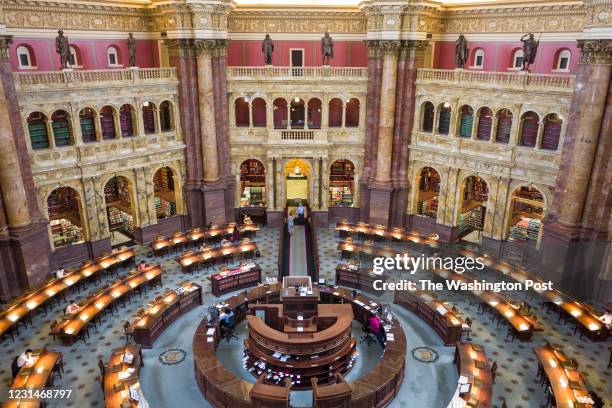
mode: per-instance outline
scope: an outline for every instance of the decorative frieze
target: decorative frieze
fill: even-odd
[[[271,9],[263,11],[236,10],[229,15],[228,31],[234,33],[322,33],[326,31],[333,33],[357,34],[366,32],[366,22],[365,15],[358,11],[331,11],[275,10]]]
[[[594,39],[592,40],[579,40],[577,45],[581,50],[580,64],[612,64],[612,40],[608,39]]]
[[[421,56],[427,46],[428,41],[414,40],[367,40],[365,41],[368,51],[368,58],[390,58],[394,57],[399,58],[413,58]]]

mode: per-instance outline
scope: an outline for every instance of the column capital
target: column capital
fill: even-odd
[[[194,42],[195,55],[199,57],[202,56],[214,58],[224,57],[227,56],[227,51],[229,40],[225,39],[195,39]]]
[[[164,43],[168,50],[170,55],[182,58],[194,58],[196,54],[195,51],[194,40],[189,38],[183,39],[164,39]]]
[[[6,60],[10,59],[9,47],[12,42],[12,36],[6,35],[0,35],[0,60]]]
[[[580,63],[583,64],[612,64],[612,39],[588,39],[586,40],[577,40],[577,47],[581,50]]]
[[[366,40],[365,42],[368,50],[368,57],[373,58],[391,57],[402,58],[412,58],[417,57],[422,54],[426,47],[427,47],[428,41],[424,40]]]

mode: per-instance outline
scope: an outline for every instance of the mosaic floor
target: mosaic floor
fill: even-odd
[[[208,305],[215,304],[219,300],[211,295],[209,283],[204,272],[199,272],[192,276],[182,274],[172,255],[153,259],[147,247],[136,246],[137,260],[145,259],[150,263],[160,263],[166,272],[163,287],[132,298],[132,304],[120,309],[118,317],[106,316],[97,330],[90,330],[90,339],[67,348],[54,342],[48,333],[51,321],[60,317],[65,304],[58,306],[46,315],[41,314],[33,318],[33,326],[21,331],[21,336],[13,342],[9,338],[0,344],[4,356],[0,371],[0,395],[5,395],[10,381],[10,360],[25,349],[47,347],[64,353],[65,375],[56,382],[56,386],[74,389],[74,398],[66,402],[48,404],[49,407],[103,407],[103,395],[99,382],[98,358],[107,361],[111,349],[124,345],[122,322],[132,319],[138,307],[168,288],[173,288],[186,279],[203,284],[205,305],[192,311],[177,321],[158,338],[153,349],[143,351],[145,364],[141,374],[141,382],[144,393],[153,408],[183,408],[207,406],[195,384],[191,348],[192,336]],[[544,405],[544,392],[536,379],[537,363],[531,348],[542,343],[544,338],[563,345],[566,352],[578,360],[589,386],[610,403],[612,399],[612,386],[609,380],[612,370],[606,369],[609,343],[593,343],[586,339],[580,340],[573,337],[573,328],[557,323],[557,316],[536,310],[545,327],[544,333],[536,333],[531,343],[505,342],[506,328],[501,325],[497,328],[487,315],[478,315],[476,305],[469,305],[469,299],[458,297],[455,303],[465,315],[474,317],[472,340],[483,345],[490,359],[498,361],[499,367],[494,393],[494,402],[499,405],[504,398],[509,407],[539,407]],[[457,373],[452,361],[453,348],[442,346],[439,338],[429,327],[409,312],[394,306],[393,310],[408,334],[408,349],[405,381],[391,407],[443,408],[449,402],[456,385]],[[339,239],[332,228],[318,228],[317,234],[320,260],[321,276],[333,282],[339,255],[336,246]],[[278,230],[265,228],[257,234],[256,240],[263,256],[258,259],[266,276],[277,276]],[[410,351],[424,346],[436,352],[438,357],[435,361],[425,362],[415,359]],[[68,297],[78,301],[106,283],[90,284],[88,290]],[[424,360],[429,354],[421,349],[414,354]],[[406,251],[421,251],[417,246],[405,245]],[[392,296],[388,294],[378,299],[389,302]],[[238,362],[243,354],[233,353]],[[160,355],[169,350],[164,359],[160,361]]]

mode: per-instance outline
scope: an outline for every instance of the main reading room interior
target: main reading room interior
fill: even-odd
[[[612,407],[612,0],[0,0],[0,404],[4,407],[149,408],[299,408],[597,408]],[[422,261],[410,271],[399,261]]]

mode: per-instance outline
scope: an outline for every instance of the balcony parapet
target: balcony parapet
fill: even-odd
[[[470,87],[525,90],[530,91],[551,91],[567,93],[572,93],[574,87],[575,79],[575,75],[554,75],[534,74],[519,72],[499,72],[456,70],[445,70],[439,69],[419,68],[417,75],[417,84],[433,84],[450,85]]]
[[[170,83],[179,81],[174,67],[166,67],[164,68],[140,68],[118,69],[96,70],[74,70],[52,71],[20,72],[14,73],[15,85],[17,91],[33,91],[53,89],[56,90],[76,88],[87,88],[117,86],[124,86],[132,84],[147,84]]]
[[[274,66],[256,67],[227,67],[228,80],[315,80],[319,81],[332,80],[351,78],[360,78],[367,80],[368,75],[367,68],[363,67],[278,67]]]

